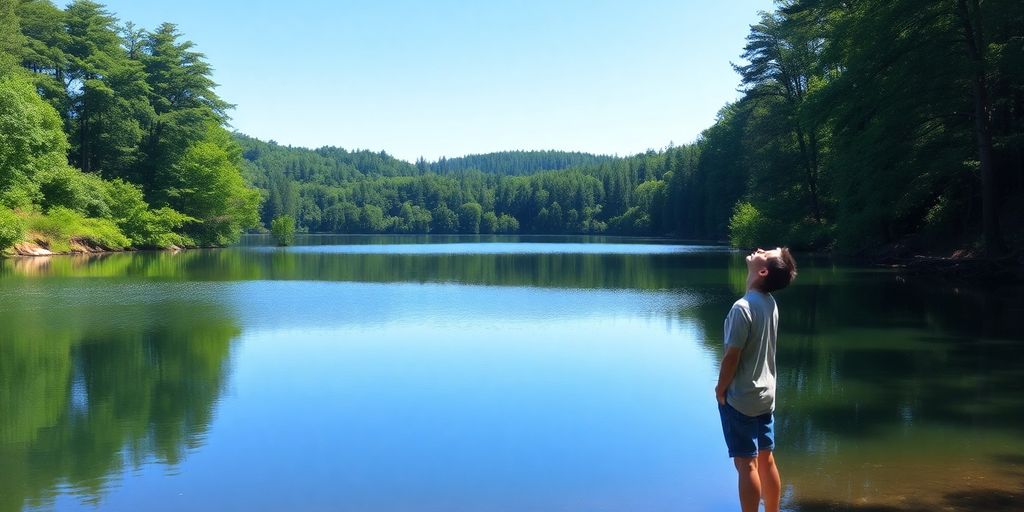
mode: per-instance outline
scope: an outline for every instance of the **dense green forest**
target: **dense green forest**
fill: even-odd
[[[34,240],[57,252],[67,251],[76,242],[107,248],[220,245],[236,241],[243,228],[257,227],[260,193],[243,181],[241,150],[224,126],[230,105],[216,95],[209,64],[170,23],[148,32],[128,23],[122,25],[98,3],[76,0],[62,10],[45,0],[0,0],[0,205],[0,249],[25,240]]]
[[[715,123],[692,143],[621,158],[554,151],[517,151],[408,163],[381,152],[287,147],[225,131],[229,104],[217,96],[205,58],[168,23],[151,32],[118,22],[98,4],[79,0],[62,10],[43,0],[2,0],[0,107],[0,246],[61,228],[106,247],[226,244],[244,229],[270,227],[275,219],[293,218],[299,231],[355,233],[596,233],[673,236],[687,239],[728,240],[739,246],[771,243],[851,253],[969,250],[981,255],[1021,251],[1024,237],[1024,4],[1010,0],[881,1],[781,0],[750,29],[745,48],[738,49],[741,98],[723,107]]]
[[[693,162],[689,148],[672,149],[625,159],[549,151],[497,153],[429,163],[408,164],[385,154],[328,147],[315,150],[286,147],[236,134],[246,162],[247,179],[267,193],[260,218],[268,226],[274,218],[285,215],[295,218],[301,229],[316,232],[380,233],[593,233],[658,234],[676,231],[666,180],[672,180],[673,171]]]

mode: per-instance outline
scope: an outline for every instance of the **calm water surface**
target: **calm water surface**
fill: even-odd
[[[53,510],[630,511],[724,511],[737,509],[734,469],[727,458],[713,396],[724,314],[743,290],[743,256],[724,249],[654,240],[541,237],[311,237],[288,249],[268,248],[266,238],[248,237],[242,246],[223,250],[13,259],[0,262],[0,511]],[[797,283],[776,295],[781,309],[777,443],[787,511],[1022,510],[1024,478],[1024,288],[901,279],[891,272],[804,259]]]

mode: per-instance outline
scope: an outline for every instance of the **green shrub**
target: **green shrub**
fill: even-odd
[[[29,217],[27,229],[40,235],[44,238],[51,251],[58,252],[70,252],[72,241],[76,240],[90,243],[108,249],[115,250],[127,248],[132,244],[114,222],[108,219],[86,217],[81,213],[65,207],[55,207],[45,214],[34,214]]]
[[[12,246],[17,243],[23,240],[25,232],[24,229],[24,221],[10,209],[0,206],[0,251]]]
[[[38,173],[38,179],[39,189],[42,196],[40,206],[46,211],[58,207],[63,207],[83,213],[86,217],[94,217],[111,218],[110,204],[114,203],[109,194],[108,183],[98,176],[86,173],[66,165],[61,165]]]
[[[110,217],[130,240],[132,246],[139,248],[166,248],[174,246],[183,247],[194,246],[195,242],[189,237],[176,232],[184,225],[197,220],[168,207],[151,210],[144,199],[142,191],[138,186],[118,179],[105,182],[110,200]]]
[[[729,234],[730,242],[734,247],[749,248],[756,247],[760,241],[765,239],[767,224],[766,220],[759,210],[750,203],[741,201],[737,203],[729,223]]]
[[[518,232],[520,228],[519,221],[513,216],[507,214],[503,214],[498,216],[495,228],[495,233],[507,234],[508,233],[514,233]]]
[[[804,250],[823,250],[828,249],[834,246],[833,237],[833,227],[827,223],[823,222],[818,222],[810,218],[805,219],[791,226],[784,238],[776,243],[783,243],[789,247]]]
[[[282,246],[293,245],[295,237],[295,219],[288,215],[281,215],[271,221],[271,233],[277,245]]]

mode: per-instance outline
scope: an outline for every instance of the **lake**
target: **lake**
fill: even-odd
[[[253,236],[228,249],[8,259],[0,262],[0,512],[27,510],[605,511],[738,511],[734,469],[725,451],[714,396],[724,314],[744,290],[743,254],[722,247],[687,245],[671,241],[582,237],[300,236],[294,248],[270,248],[268,238]],[[1024,286],[948,282],[934,277],[905,279],[888,270],[799,256],[800,274],[793,286],[776,294],[780,309],[777,455],[784,483],[783,508],[792,511],[1020,510],[1024,492]]]

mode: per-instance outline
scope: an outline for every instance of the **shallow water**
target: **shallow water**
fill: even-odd
[[[743,257],[722,248],[649,240],[566,237],[312,237],[286,249],[267,247],[265,238],[249,237],[241,247],[219,250],[6,260],[0,263],[0,510],[249,510],[582,511],[736,510],[734,471],[725,453],[713,397],[724,313],[743,290]],[[1024,396],[1017,391],[1024,374],[1024,289],[901,279],[891,272],[801,258],[801,274],[794,286],[777,294],[781,312],[777,444],[787,510],[1018,510],[1024,481]]]

